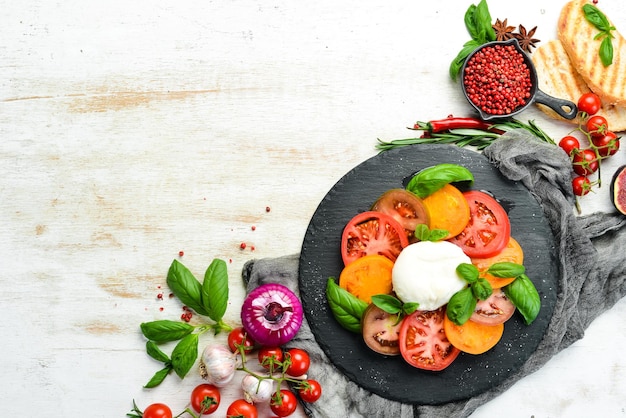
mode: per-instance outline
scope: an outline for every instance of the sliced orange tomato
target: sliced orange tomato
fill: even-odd
[[[514,238],[510,237],[506,247],[499,253],[494,256],[487,258],[471,258],[472,264],[479,270],[481,277],[483,277],[489,282],[493,289],[501,288],[509,284],[515,280],[515,277],[511,278],[498,278],[486,273],[489,267],[494,264],[500,262],[510,262],[518,264],[523,264],[524,257],[523,250],[518,242]]]
[[[422,200],[428,210],[429,216],[429,229],[443,229],[449,232],[447,238],[453,237],[459,234],[464,230],[470,219],[470,208],[467,200],[459,189],[449,183]]]
[[[496,345],[502,337],[504,329],[504,324],[490,325],[485,325],[474,322],[470,320],[466,321],[463,325],[458,325],[453,322],[445,314],[444,325],[444,329],[446,336],[452,345],[460,350],[469,354],[481,354],[486,352]]]
[[[339,278],[339,286],[343,288],[358,298],[368,303],[371,303],[371,297],[380,294],[390,294],[392,291],[392,270],[394,263],[389,258],[377,254],[361,256],[343,268]]]

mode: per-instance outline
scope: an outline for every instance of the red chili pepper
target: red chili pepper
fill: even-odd
[[[414,129],[427,131],[431,133],[435,133],[453,129],[472,129],[489,130],[492,126],[492,124],[477,118],[461,117],[449,117],[439,120],[434,120],[426,123],[418,121],[414,126]]]

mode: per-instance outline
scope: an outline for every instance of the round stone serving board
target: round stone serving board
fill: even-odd
[[[331,361],[345,376],[365,389],[388,399],[406,403],[435,405],[470,398],[500,384],[521,367],[536,349],[546,330],[553,312],[557,293],[558,266],[552,233],[540,206],[523,185],[506,179],[481,153],[451,145],[423,144],[399,148],[376,155],[357,166],[340,179],[323,199],[312,217],[304,238],[299,262],[299,287],[306,317],[318,343]],[[461,354],[445,371],[431,372],[411,367],[400,357],[385,357],[370,350],[364,343],[360,334],[351,333],[340,326],[333,316],[327,303],[325,293],[326,283],[329,277],[338,278],[343,266],[340,253],[341,232],[348,221],[358,213],[368,210],[371,204],[388,189],[403,187],[412,175],[422,169],[441,163],[454,163],[468,168],[475,177],[474,185],[464,187],[487,191],[497,199],[509,214],[512,234],[524,249],[526,273],[534,283],[541,297],[541,310],[535,321],[527,327],[518,312],[506,323],[503,338],[493,349],[481,355]]]

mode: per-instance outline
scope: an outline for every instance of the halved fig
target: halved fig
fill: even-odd
[[[370,304],[363,314],[362,321],[362,332],[364,340],[367,346],[374,351],[381,354],[393,356],[400,354],[399,343],[399,338],[400,328],[402,321],[398,321],[398,315],[387,313],[380,308],[373,304]]]
[[[611,197],[613,204],[618,211],[624,215],[626,215],[626,165],[625,165],[618,168],[615,173],[612,180],[611,185],[610,191]]]

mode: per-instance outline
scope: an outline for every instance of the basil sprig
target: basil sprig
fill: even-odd
[[[429,241],[434,242],[443,240],[445,238],[449,235],[449,231],[442,229],[430,229],[424,224],[418,224],[415,229],[414,234],[415,238],[421,241]]]
[[[476,5],[470,5],[464,16],[465,25],[472,39],[464,44],[461,50],[451,63],[449,69],[449,75],[455,82],[466,59],[476,48],[486,43],[496,39],[496,35],[492,25],[492,21],[486,0],[482,0]]]
[[[541,305],[540,297],[534,285],[528,276],[521,274],[511,283],[503,288],[505,294],[512,302],[520,312],[524,318],[524,322],[529,325],[535,320],[538,315]]]
[[[397,320],[399,323],[404,316],[409,315],[417,310],[420,305],[416,302],[409,302],[405,303],[395,297],[391,295],[383,294],[372,296],[372,303],[384,311],[393,315],[397,315]]]
[[[361,319],[365,310],[368,305],[365,301],[359,299],[338,285],[335,278],[332,277],[327,280],[326,292],[327,300],[334,316],[337,321],[341,326],[350,331],[356,333],[361,333]]]
[[[471,185],[474,180],[473,174],[466,168],[457,164],[443,163],[422,170],[417,173],[411,178],[406,186],[406,189],[421,198],[425,198],[449,183],[456,182],[467,182]]]
[[[597,29],[600,30],[598,34],[594,36],[594,40],[601,40],[599,51],[599,56],[603,65],[606,67],[612,64],[613,60],[614,50],[612,42],[613,34],[610,32],[617,29],[611,25],[606,15],[595,6],[591,4],[586,4],[582,7],[586,20],[590,23]]]
[[[147,338],[146,351],[148,355],[159,362],[163,363],[163,368],[156,372],[144,387],[151,388],[158,386],[172,370],[182,379],[186,376],[198,357],[198,344],[200,335],[210,330],[216,334],[222,331],[229,331],[233,329],[223,321],[229,296],[227,267],[225,261],[218,259],[214,259],[206,270],[202,284],[197,280],[187,267],[175,259],[169,268],[167,276],[167,283],[174,294],[185,305],[200,315],[210,318],[214,322],[195,326],[182,321],[162,320],[142,323],[140,327],[142,334]],[[159,344],[178,341],[169,356],[159,348]]]

